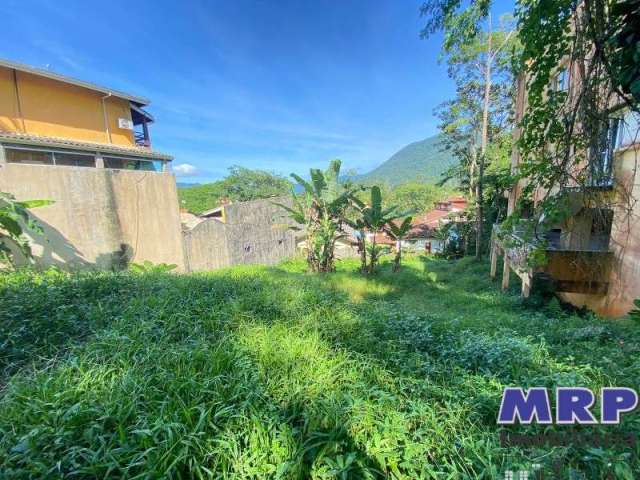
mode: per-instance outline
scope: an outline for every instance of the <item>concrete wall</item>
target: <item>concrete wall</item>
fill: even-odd
[[[287,229],[288,221],[285,217],[285,212],[279,207],[273,205],[272,200],[256,200],[256,201],[237,203],[225,206],[224,221],[214,218],[205,219],[194,227],[184,229],[185,256],[189,272],[215,269],[237,264],[274,264],[296,253],[296,246],[294,232]]]
[[[32,236],[33,252],[39,263],[47,265],[72,266],[94,265],[103,268],[111,268],[125,256],[133,262],[151,261],[155,263],[174,263],[181,271],[185,268],[175,179],[172,175],[165,173],[74,167],[9,164],[3,163],[0,148],[0,191],[12,193],[19,199],[51,199],[55,204],[31,210],[44,229],[46,236]]]
[[[16,132],[102,143],[111,143],[120,145],[131,146],[135,144],[132,131],[118,128],[118,118],[125,118],[131,121],[131,111],[129,101],[115,97],[109,97],[104,101],[111,138],[107,133],[102,102],[102,94],[88,89],[24,72],[16,71],[0,66],[0,131]]]

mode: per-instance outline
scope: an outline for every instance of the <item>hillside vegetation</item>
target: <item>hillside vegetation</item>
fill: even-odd
[[[433,183],[440,180],[441,174],[457,162],[450,152],[442,151],[439,136],[433,136],[421,141],[414,142],[404,147],[379,166],[370,172],[357,178],[358,181],[367,183],[384,182],[395,185],[410,181],[420,180]]]
[[[209,183],[178,188],[178,196],[181,208],[195,214],[199,214],[205,211],[215,208],[225,201],[249,201],[257,199],[274,197],[284,195],[291,191],[292,185],[288,179],[273,173],[261,170],[254,170],[238,166],[230,168],[227,176],[220,180]]]
[[[529,451],[500,447],[496,419],[503,386],[578,385],[597,389],[606,384],[640,388],[640,334],[635,326],[564,313],[557,303],[526,305],[517,296],[503,295],[486,277],[486,264],[464,260],[457,263],[414,256],[400,274],[390,274],[388,263],[372,278],[357,274],[357,261],[341,262],[335,275],[307,275],[302,261],[292,261],[277,267],[239,267],[206,274],[29,272],[0,275],[0,470],[2,478],[318,478],[446,478],[457,479],[502,478],[503,471],[538,463],[549,473],[554,460],[596,479],[604,471],[616,471],[616,478],[630,478],[640,469],[638,449],[542,448]],[[640,417],[628,414],[621,426],[606,426],[607,431],[640,432]],[[573,432],[571,426],[545,427],[547,431]],[[541,428],[531,426],[517,431],[540,432]],[[589,431],[605,430],[591,425]]]

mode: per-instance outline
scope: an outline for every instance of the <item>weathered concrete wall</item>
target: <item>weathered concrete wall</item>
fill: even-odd
[[[218,269],[232,264],[229,255],[227,247],[227,232],[226,225],[216,219],[208,219],[203,221],[191,229],[185,229],[183,232],[186,266],[188,271],[204,271]]]
[[[125,255],[133,262],[175,263],[180,270],[184,270],[184,258],[176,187],[173,175],[162,173],[75,167],[5,164],[0,161],[0,191],[12,193],[19,199],[49,199],[56,203],[31,211],[45,230],[45,236],[32,236],[33,252],[39,263],[47,265],[72,266],[95,265],[101,268],[110,268]]]
[[[185,227],[184,234],[185,254],[189,271],[209,270],[237,264],[273,264],[296,253],[295,238],[294,233],[286,228],[287,220],[283,218],[285,213],[280,207],[273,205],[272,200],[259,200],[255,201],[237,203],[225,206],[225,222],[214,218],[206,219],[191,229]]]

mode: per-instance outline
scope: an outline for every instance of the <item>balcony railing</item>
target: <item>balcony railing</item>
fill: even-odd
[[[134,136],[135,144],[142,147],[147,147],[148,149],[151,145],[151,143],[148,137],[142,132],[134,132]]]

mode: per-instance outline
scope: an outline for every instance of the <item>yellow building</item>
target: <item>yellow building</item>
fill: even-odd
[[[13,62],[0,60],[0,190],[13,194],[19,199],[51,199],[55,204],[32,211],[45,229],[45,238],[33,237],[35,255],[41,263],[61,265],[77,264],[107,267],[129,261],[143,261],[174,263],[183,268],[183,253],[175,178],[170,172],[172,156],[152,150],[149,128],[154,119],[144,108],[151,103],[147,99]]]
[[[8,163],[32,163],[64,165],[68,162],[82,166],[90,166],[94,162],[89,158],[72,157],[68,159],[63,155],[55,156],[18,153],[11,150],[11,141],[24,146],[31,145],[35,147],[60,147],[74,150],[74,154],[109,157],[104,167],[111,168],[156,169],[171,160],[171,156],[152,151],[148,125],[153,122],[153,117],[142,108],[150,104],[149,100],[59,75],[51,72],[11,62],[0,60],[0,142],[9,146]],[[157,163],[130,164],[114,160],[123,154],[137,160]]]

